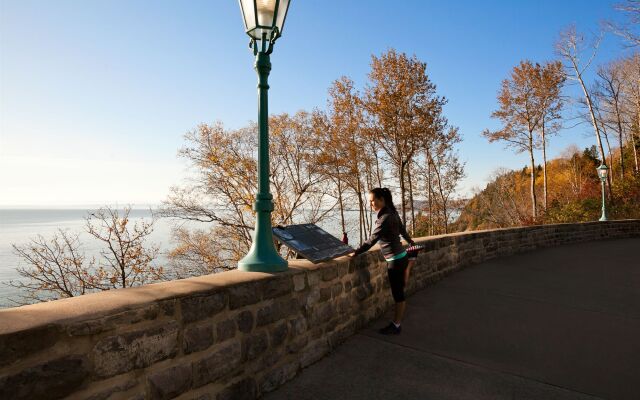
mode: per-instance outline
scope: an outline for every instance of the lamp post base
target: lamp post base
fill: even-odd
[[[288,270],[288,263],[276,253],[272,255],[257,254],[257,252],[250,251],[243,259],[238,262],[238,269],[247,272],[282,272]]]
[[[274,245],[270,215],[273,208],[272,197],[270,194],[258,193],[254,208],[257,214],[256,224],[251,247],[247,255],[238,262],[238,269],[243,271],[256,272],[280,272],[288,270],[288,262],[280,256]]]

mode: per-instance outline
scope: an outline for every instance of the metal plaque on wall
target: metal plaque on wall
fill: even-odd
[[[300,255],[314,263],[325,261],[351,253],[354,250],[349,246],[314,224],[302,224],[273,228],[273,233],[279,241]]]

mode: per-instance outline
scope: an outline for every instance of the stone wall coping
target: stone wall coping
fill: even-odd
[[[171,281],[155,283],[137,287],[116,289],[69,298],[4,309],[0,309],[0,336],[33,329],[54,324],[62,324],[74,321],[96,318],[124,311],[137,309],[159,301],[179,298],[204,293],[208,294],[241,284],[272,279],[285,279],[295,275],[349,261],[348,257],[344,256],[324,263],[314,264],[306,260],[289,260],[289,271],[275,274],[234,270],[220,273]],[[583,226],[595,224],[620,224],[626,222],[640,222],[640,220],[629,219],[603,222],[574,223],[506,228],[459,232],[441,235],[415,238],[417,242],[429,242],[449,238],[469,236],[477,236],[499,231],[521,231],[552,228],[556,226]],[[379,252],[378,246],[374,246],[369,252]]]
[[[137,309],[159,301],[168,300],[202,293],[211,294],[230,287],[251,282],[282,278],[302,273],[306,270],[315,270],[331,264],[337,260],[316,264],[305,260],[289,260],[289,270],[283,273],[247,272],[236,270],[170,281],[154,283],[135,287],[114,289],[106,291],[91,293],[76,297],[67,298],[4,309],[0,309],[0,335],[7,334],[54,324],[64,323],[82,319],[90,319],[113,314],[124,311]]]

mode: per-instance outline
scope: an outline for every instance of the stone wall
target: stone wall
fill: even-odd
[[[0,310],[0,399],[203,399],[252,399],[276,388],[325,355],[359,329],[378,317],[392,305],[386,277],[385,263],[377,249],[353,259],[345,257],[330,262],[314,265],[306,261],[292,261],[288,272],[273,274],[232,271],[219,274],[117,290],[9,309]],[[418,290],[456,270],[496,257],[574,242],[640,236],[640,219],[615,222],[553,225],[459,233],[419,239],[426,247],[413,271],[408,293]]]

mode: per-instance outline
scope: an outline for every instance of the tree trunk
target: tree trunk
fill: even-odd
[[[448,219],[447,206],[447,202],[442,185],[440,170],[439,170],[434,161],[434,170],[436,174],[436,177],[438,185],[438,189],[440,194],[440,198],[442,202],[442,207],[444,227],[444,234],[448,233]]]
[[[635,138],[635,134],[633,131],[631,132],[633,149],[634,154],[635,170],[636,174],[640,173],[640,167],[638,159],[636,142]],[[636,105],[637,109],[636,111],[637,115],[638,131],[640,134],[640,93],[638,93],[636,99]],[[639,81],[639,85],[640,87],[640,83]]]
[[[576,72],[576,77],[577,77],[583,91],[586,100],[595,134],[596,136],[598,149],[601,155],[601,159],[604,163],[606,159],[604,149],[602,144],[601,137],[595,114],[595,113],[591,99],[587,89],[577,66],[574,63],[574,68]]]
[[[537,219],[537,203],[535,189],[535,164],[533,150],[533,132],[529,132],[529,148],[531,167],[531,175],[530,173],[531,181],[530,185],[531,187],[532,213],[532,216],[534,220],[534,223]]]
[[[604,132],[605,141],[607,146],[608,154],[609,152],[609,165],[611,166],[611,170],[609,174],[608,175],[610,183],[610,185],[613,181],[613,167],[614,163],[613,156],[610,144],[608,137],[608,133]]]
[[[632,131],[631,133],[632,143],[634,157],[635,167],[635,172],[636,174],[640,173],[639,165],[638,161],[637,150],[636,144],[635,135]]]
[[[365,222],[365,208],[362,199],[362,191],[360,179],[358,177],[356,184],[356,194],[358,198],[359,212],[359,236],[360,244],[363,242],[365,230],[364,226]]]
[[[376,176],[378,183],[378,187],[382,187],[382,177],[379,163],[379,159],[378,154],[375,148],[375,145],[371,145],[373,153],[375,157],[376,169]]]
[[[414,235],[415,233],[415,210],[413,194],[412,182],[411,167],[411,163],[409,163],[408,166],[407,171],[407,175],[409,186],[409,198],[411,210],[411,234]]]
[[[624,182],[624,155],[623,132],[623,128],[621,114],[618,105],[618,101],[616,97],[615,102],[616,116],[618,128],[618,134],[620,150],[620,165],[621,171],[620,173],[621,181]]]
[[[403,224],[406,226],[406,206],[405,195],[406,191],[405,184],[405,176],[406,162],[402,161],[400,163],[400,183],[401,197],[402,219]]]
[[[342,185],[340,180],[340,176],[338,174],[337,180],[337,184],[338,196],[340,211],[341,222],[342,232],[346,232],[346,228],[344,212],[344,206],[342,193],[343,193],[342,189]]]
[[[429,227],[428,234],[433,236],[434,230],[433,231],[434,224],[433,219],[432,196],[431,173],[431,166],[430,157],[427,157],[427,167],[428,165],[427,174],[427,185],[428,205],[429,223]]]
[[[545,126],[545,122],[543,117],[542,124],[542,139],[543,161],[543,178],[544,204],[544,208],[546,212],[548,205],[548,197],[547,168],[546,147]]]

